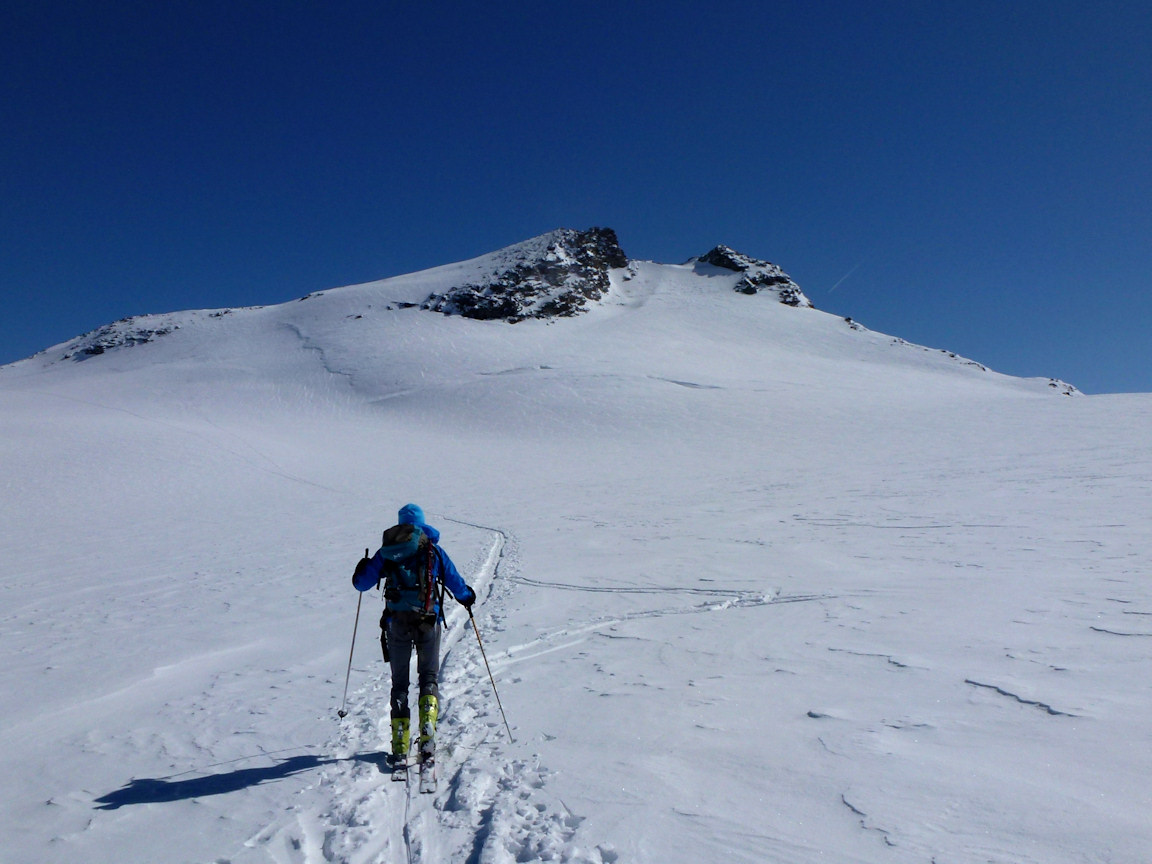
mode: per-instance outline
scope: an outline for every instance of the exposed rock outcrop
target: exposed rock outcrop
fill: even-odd
[[[508,260],[490,277],[429,297],[423,308],[478,319],[499,319],[516,322],[531,318],[569,317],[587,310],[588,303],[600,300],[609,288],[609,270],[628,266],[628,259],[619,245],[615,232],[606,228],[592,228],[586,231],[562,229],[508,249]]]
[[[813,308],[813,304],[803,293],[797,284],[776,265],[739,253],[727,246],[721,245],[695,260],[699,262],[743,274],[742,278],[736,284],[734,290],[749,295],[768,290],[776,292],[781,303],[794,307]]]
[[[78,360],[100,355],[110,350],[120,348],[146,344],[179,329],[179,325],[161,320],[161,316],[133,316],[103,326],[79,337],[67,346],[67,350],[61,359],[74,358]]]

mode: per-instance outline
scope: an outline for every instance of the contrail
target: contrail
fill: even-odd
[[[862,259],[859,263],[854,266],[829,289],[829,294],[835,291],[837,287],[861,267],[867,259]]]

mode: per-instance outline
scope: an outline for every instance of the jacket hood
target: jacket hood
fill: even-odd
[[[398,523],[419,526],[425,525],[425,514],[421,507],[412,503],[404,505],[399,511],[398,516]]]
[[[420,506],[413,503],[409,503],[403,506],[398,513],[398,523],[412,525],[421,528],[426,536],[434,543],[438,542],[440,535],[440,531],[426,523],[424,512]]]

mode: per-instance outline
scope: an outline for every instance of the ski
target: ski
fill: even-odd
[[[437,790],[437,783],[435,762],[434,758],[428,757],[423,760],[420,765],[420,792],[423,794],[434,794]]]
[[[391,773],[391,778],[393,782],[407,782],[409,764],[407,759],[398,760],[390,756],[389,762]]]

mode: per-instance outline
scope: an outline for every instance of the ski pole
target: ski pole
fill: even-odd
[[[349,684],[351,668],[360,611],[363,595],[361,591],[359,594],[353,632],[343,697],[341,709],[338,710],[338,717],[341,719],[347,715],[346,704],[347,692]],[[365,549],[365,558],[367,558],[369,550]]]
[[[494,692],[499,709],[509,735],[510,742],[516,743],[507,720],[486,655],[482,641],[470,606],[467,609],[484,661]]]

